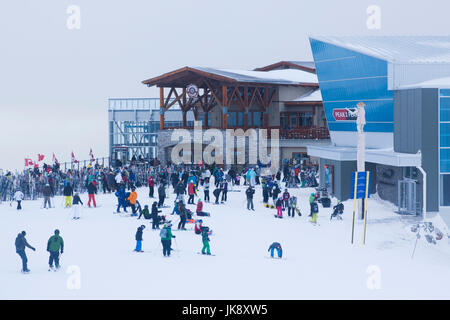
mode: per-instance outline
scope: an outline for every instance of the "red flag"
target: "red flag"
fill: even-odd
[[[54,152],[53,155],[53,161],[55,164],[59,164],[58,160],[56,158]]]
[[[89,156],[90,154],[91,160],[92,161],[96,160],[95,159],[92,151],[92,147],[90,150]]]
[[[78,162],[75,158],[73,151],[72,152],[72,162],[74,163],[78,163]]]
[[[33,165],[33,163],[31,159],[27,158],[25,158],[25,166],[27,167]]]
[[[38,154],[38,162],[42,161],[44,159],[44,155]]]

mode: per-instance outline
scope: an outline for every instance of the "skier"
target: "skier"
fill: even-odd
[[[275,205],[277,210],[277,214],[276,217],[278,218],[282,218],[282,204],[283,202],[281,197],[279,197],[276,202]]]
[[[97,190],[96,185],[93,183],[95,182],[94,180],[90,182],[87,187],[88,193],[88,198],[89,198],[88,202],[88,206],[91,207],[91,200],[93,203],[94,207],[96,207],[95,194]]]
[[[201,230],[202,234],[202,238],[203,246],[201,252],[203,254],[211,255],[210,249],[210,245],[209,243],[210,241],[208,233],[209,229],[208,227],[202,227]]]
[[[311,204],[311,217],[312,217],[310,221],[311,222],[315,224],[317,224],[317,220],[319,208],[317,202],[316,198]]]
[[[158,204],[155,200],[152,205],[151,215],[152,221],[152,229],[159,229],[159,218],[158,213],[162,212],[162,210],[158,210]]]
[[[49,184],[47,183],[43,189],[44,200],[44,204],[43,208],[50,208],[51,208],[50,196],[52,195],[52,191]],[[48,204],[48,207],[45,206]]]
[[[76,220],[80,218],[80,213],[79,215],[80,210],[79,206],[81,205],[79,204],[83,205],[83,202],[82,202],[78,193],[76,193],[73,198],[72,206],[73,214],[73,219]]]
[[[295,215],[295,214],[297,203],[297,197],[293,196],[289,198],[288,205],[288,216],[291,216],[291,211],[292,213],[292,219]]]
[[[127,199],[129,202],[131,206],[132,210],[132,216],[136,216],[137,215],[136,211],[136,206],[137,198],[138,196],[135,188],[133,186],[132,191]]]
[[[149,192],[149,196],[150,198],[154,198],[154,189],[155,183],[153,178],[154,177],[150,175],[150,177],[148,179]]]
[[[253,210],[254,212],[253,196],[255,192],[251,185],[247,188],[246,192],[247,202],[247,209],[249,210]]]
[[[27,247],[33,250],[34,251],[36,251],[36,249],[30,245],[28,243],[26,239],[25,240],[26,233],[25,231],[21,231],[23,232],[19,233],[15,241],[16,253],[21,257],[22,263],[22,272],[25,273],[29,273],[30,271],[27,266],[27,261],[28,263],[27,257],[25,251],[25,247]]]
[[[59,261],[59,257],[60,253],[63,254],[64,247],[64,243],[63,239],[60,235],[59,236],[60,232],[57,228],[54,232],[54,235],[49,238],[47,245],[47,250],[50,254],[49,259],[49,271],[55,270],[54,271],[55,271],[59,269],[60,268]],[[55,269],[53,267],[53,261],[55,264]]]
[[[140,225],[142,226],[138,227],[135,237],[136,241],[136,248],[133,250],[136,252],[144,252],[142,249],[142,245],[143,237],[142,239],[143,230],[145,229],[145,225]]]
[[[163,253],[164,257],[169,257],[172,249],[171,248],[171,240],[172,238],[176,238],[176,236],[172,234],[171,229],[171,223],[166,223],[160,233],[161,241],[163,249]]]
[[[164,184],[161,183],[158,188],[158,194],[159,198],[158,207],[162,207],[164,203],[164,200],[166,196]]]
[[[71,183],[67,183],[64,188],[63,190],[63,194],[65,197],[65,208],[67,208],[71,207],[72,203],[73,189],[70,184]]]
[[[288,208],[289,206],[289,201],[290,195],[287,188],[286,190],[285,188],[285,191],[282,196],[283,200],[283,204],[284,208]]]
[[[195,190],[194,183],[191,181],[188,186],[188,192],[189,198],[187,203],[190,204],[194,204],[194,200]]]
[[[338,220],[342,220],[342,215],[344,210],[344,206],[342,202],[339,199],[337,205],[333,207],[333,212],[330,218],[331,221],[333,217],[337,218]]]
[[[280,258],[282,258],[282,248],[280,243],[276,242],[275,242],[271,244],[268,250],[269,252],[270,250],[271,258],[274,258],[274,251],[276,248],[279,259]]]
[[[229,183],[225,180],[224,179],[221,183],[221,187],[220,187],[222,191],[221,203],[223,203],[227,201],[228,184]]]
[[[21,210],[22,209],[21,202],[22,202],[24,198],[24,194],[19,190],[17,190],[14,195],[14,200],[17,201],[17,210]]]
[[[178,230],[186,230],[185,226],[186,220],[186,208],[182,202],[179,202],[178,207],[179,214],[180,218],[180,221],[178,225]]]
[[[219,197],[222,190],[221,191],[220,186],[219,186],[213,191],[213,195],[215,196],[215,204],[219,204]]]
[[[204,196],[205,202],[209,202],[210,201],[209,192],[210,185],[209,180],[209,178],[205,178],[204,187]]]
[[[309,217],[312,217],[312,203],[314,203],[314,202],[317,198],[315,194],[316,193],[311,193],[309,198],[310,208],[310,213]]]

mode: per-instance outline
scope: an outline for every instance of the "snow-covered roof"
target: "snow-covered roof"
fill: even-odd
[[[231,69],[219,69],[199,67],[193,68],[199,70],[206,72],[211,73],[230,78],[238,82],[260,83],[283,84],[288,85],[290,84],[295,85],[307,83],[314,84],[318,84],[318,78],[315,74],[296,69],[289,69],[266,71],[255,71]]]
[[[275,63],[265,66],[254,69],[254,71],[267,71],[283,69],[300,69],[306,71],[315,73],[315,65],[313,61],[280,61]]]
[[[293,100],[291,101],[300,102],[312,102],[323,101],[320,89],[315,89],[317,90],[313,90],[300,97]]]
[[[328,43],[342,47],[375,57],[384,60],[395,63],[416,64],[450,64],[450,36],[312,36],[309,38]]]
[[[424,88],[450,88],[450,77],[445,77],[443,78],[439,78],[426,81],[414,84],[408,85],[400,86],[399,89],[403,89]]]

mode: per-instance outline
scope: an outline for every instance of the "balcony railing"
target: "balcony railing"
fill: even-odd
[[[280,139],[329,139],[330,137],[329,130],[325,127],[311,127],[309,128],[304,128],[284,129],[280,129]]]

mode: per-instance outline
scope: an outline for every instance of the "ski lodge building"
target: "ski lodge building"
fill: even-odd
[[[420,214],[425,206],[428,212],[435,212],[446,206],[450,206],[450,37],[415,37],[411,36],[399,37],[309,37],[331,140],[328,146],[308,145],[308,156],[320,158],[321,186],[327,180],[332,193],[342,200],[348,199],[350,194],[350,173],[356,170],[356,158],[357,132],[354,112],[357,104],[362,101],[365,105],[366,124],[364,128],[366,139],[366,169],[372,172],[372,193],[377,192],[381,198],[398,204],[400,212]]]
[[[204,67],[185,67],[142,81],[147,86],[156,86],[160,88],[159,107],[159,129],[157,139],[157,157],[163,163],[169,162],[173,147],[179,142],[170,141],[174,127],[167,126],[167,115],[171,109],[176,108],[181,111],[182,119],[181,128],[188,129],[193,137],[193,125],[188,122],[189,113],[197,121],[201,122],[203,131],[210,128],[218,129],[225,135],[225,129],[256,129],[270,129],[280,129],[280,161],[293,159],[307,161],[318,161],[307,157],[306,145],[328,145],[330,141],[318,83],[313,62],[283,61],[274,64],[252,70],[233,70]],[[236,152],[233,163],[237,163],[238,154]],[[189,94],[194,87],[195,97]]]

